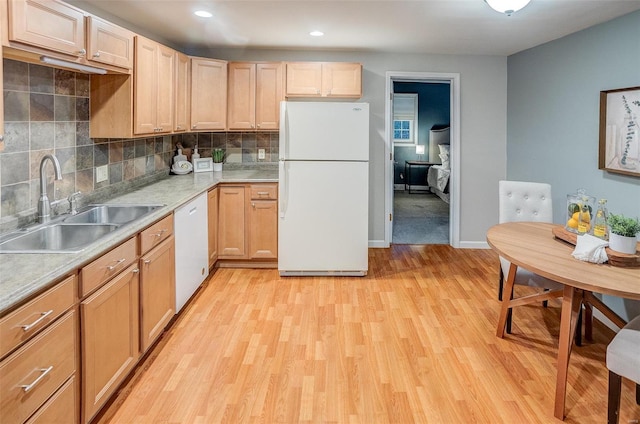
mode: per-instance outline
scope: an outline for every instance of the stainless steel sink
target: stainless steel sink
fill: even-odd
[[[55,223],[44,226],[39,226],[29,230],[23,230],[15,233],[8,239],[0,243],[0,253],[70,253],[79,251],[99,238],[116,230],[120,226],[112,224],[75,224]]]
[[[164,206],[155,204],[151,205],[137,205],[115,204],[104,204],[100,205],[91,205],[86,208],[75,215],[72,215],[64,219],[64,222],[69,223],[113,224],[123,225],[131,222],[144,216],[158,208]]]

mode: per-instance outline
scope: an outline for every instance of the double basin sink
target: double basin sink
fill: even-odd
[[[149,205],[111,204],[102,204],[98,205],[91,205],[74,214],[63,215],[50,222],[14,232],[3,237],[0,241],[0,253],[68,253],[79,252],[90,244],[124,226],[142,218],[165,205],[153,204]]]

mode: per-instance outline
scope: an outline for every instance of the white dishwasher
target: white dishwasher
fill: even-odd
[[[176,313],[179,312],[208,275],[208,227],[207,194],[203,193],[188,203],[175,210],[174,217],[175,251]]]

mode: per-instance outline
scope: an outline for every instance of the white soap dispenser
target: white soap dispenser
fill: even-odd
[[[198,147],[196,144],[194,147],[194,150],[191,156],[192,160],[192,163],[195,159],[199,159],[200,157],[200,156],[198,152]]]

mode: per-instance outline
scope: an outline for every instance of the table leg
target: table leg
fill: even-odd
[[[561,316],[560,329],[558,349],[556,389],[554,412],[554,416],[560,420],[564,420],[564,414],[568,368],[572,345],[573,340],[575,336],[575,332],[578,315],[582,306],[582,291],[566,284],[564,287]]]
[[[502,298],[501,305],[501,309],[499,317],[497,330],[496,335],[501,338],[504,338],[506,320],[509,312],[509,306],[510,302],[513,297],[513,292],[515,277],[517,269],[517,265],[516,265],[511,262],[506,281],[503,286]]]

